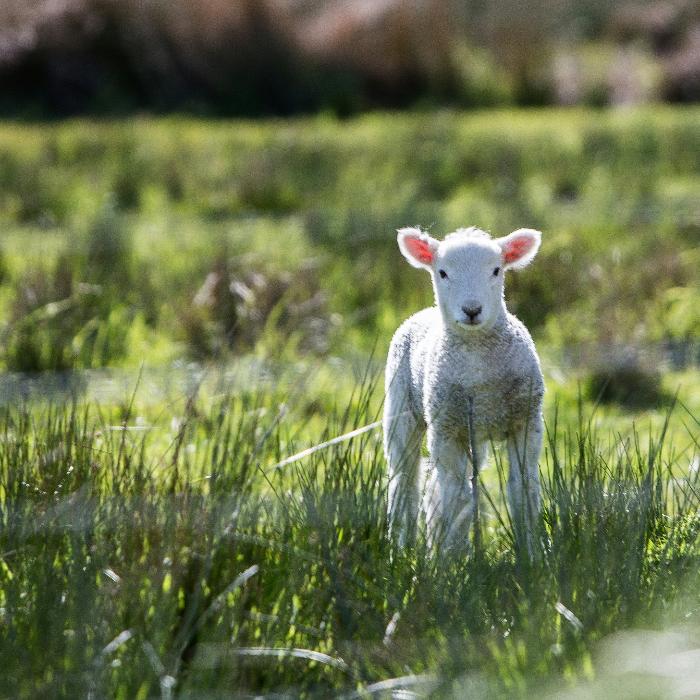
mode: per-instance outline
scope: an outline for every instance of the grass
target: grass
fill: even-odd
[[[346,122],[322,117],[287,121],[241,122],[143,118],[127,121],[72,121],[49,124],[3,124],[0,128],[0,222],[4,228],[0,253],[0,307],[4,324],[1,360],[7,369],[55,369],[164,363],[184,355],[196,359],[222,358],[262,344],[271,349],[294,338],[298,349],[324,355],[351,346],[366,351],[390,334],[409,312],[431,303],[429,280],[405,266],[396,252],[395,228],[420,224],[437,235],[474,223],[500,236],[524,225],[542,229],[544,243],[534,266],[508,279],[508,302],[541,342],[559,350],[574,343],[605,344],[689,342],[700,334],[696,277],[698,261],[697,155],[700,150],[698,108],[657,108],[617,111],[565,110],[373,114]],[[121,255],[111,258],[104,241],[113,241]],[[117,271],[106,261],[119,259]]]
[[[607,696],[622,684],[633,696],[662,697],[671,693],[679,649],[695,649],[698,626],[699,375],[697,369],[697,155],[700,150],[697,109],[649,108],[622,112],[565,111],[375,114],[344,122],[323,117],[281,122],[218,122],[173,118],[0,125],[0,365],[3,369],[0,423],[0,697],[385,697],[392,691],[464,697]],[[548,440],[542,460],[543,502],[539,556],[533,563],[516,551],[503,495],[505,468],[498,448],[481,476],[484,552],[446,560],[427,546],[423,533],[412,551],[398,551],[385,535],[385,468],[379,430],[370,430],[278,467],[289,456],[375,421],[382,405],[381,366],[390,335],[404,317],[431,302],[428,280],[401,263],[393,230],[414,223],[438,234],[473,223],[500,234],[525,225],[543,229],[544,245],[533,266],[507,280],[509,305],[532,329],[545,367]],[[599,658],[606,651],[628,661],[612,670]],[[658,637],[646,638],[639,628],[656,628]]]
[[[5,407],[0,414],[0,655],[4,660],[1,696],[218,697],[257,695],[370,697],[393,685],[440,695],[524,696],[593,679],[597,645],[615,631],[680,622],[698,612],[697,575],[700,552],[698,423],[680,404],[669,410],[663,426],[614,434],[597,429],[589,407],[581,404],[579,421],[561,420],[571,406],[548,411],[548,439],[543,461],[543,511],[540,535],[541,558],[534,562],[516,552],[504,502],[504,468],[498,452],[482,479],[484,555],[447,559],[429,550],[422,535],[415,549],[397,551],[386,536],[385,471],[378,430],[335,445],[280,469],[273,466],[305,445],[307,386],[296,378],[290,383],[271,378],[245,390],[205,391],[170,406],[146,406],[133,396],[108,411],[79,401]],[[348,399],[327,404],[324,438],[373,422],[379,409],[371,373]],[[683,443],[674,447],[666,441],[673,426]]]

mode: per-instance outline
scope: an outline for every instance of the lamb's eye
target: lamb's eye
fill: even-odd
[[[440,277],[444,279],[448,277],[447,273],[442,269],[439,270]]]
[[[493,272],[493,276],[498,276],[498,275],[500,271],[500,267],[496,267]]]

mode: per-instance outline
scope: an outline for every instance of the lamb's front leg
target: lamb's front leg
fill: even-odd
[[[389,478],[388,487],[388,517],[390,534],[401,547],[412,545],[415,541],[420,505],[420,493],[419,472],[421,443],[425,430],[416,417],[402,405],[400,411],[391,396],[387,396],[385,407],[384,428],[385,451],[388,463]]]
[[[537,524],[540,509],[540,488],[538,463],[542,447],[544,427],[541,414],[537,414],[529,423],[509,438],[507,445],[509,460],[508,498],[516,539],[516,543],[520,546],[525,545],[530,556],[534,555]]]
[[[426,482],[425,507],[429,541],[431,545],[442,549],[467,548],[469,539],[469,529],[473,510],[472,493],[466,448],[460,441],[443,433],[439,429],[428,428],[429,472]],[[480,450],[477,460],[482,461],[484,452]]]

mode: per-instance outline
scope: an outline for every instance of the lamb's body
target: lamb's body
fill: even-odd
[[[520,430],[540,409],[544,385],[534,344],[528,331],[516,317],[507,313],[503,322],[471,338],[464,338],[444,327],[439,310],[433,306],[414,314],[401,325],[393,337],[387,361],[387,394],[390,404],[396,397],[392,385],[407,387],[406,406],[416,418],[427,424],[433,418],[439,419],[443,429],[468,446],[468,396],[474,400],[474,425],[477,441],[502,440]]]
[[[539,488],[537,463],[542,441],[542,402],[544,384],[534,344],[525,326],[506,310],[501,292],[490,319],[465,332],[461,324],[451,322],[447,304],[422,310],[403,322],[393,337],[387,361],[384,423],[385,449],[389,465],[389,522],[404,544],[413,540],[422,501],[432,541],[438,543],[453,544],[468,537],[467,524],[471,506],[468,456],[470,452],[469,417],[469,397],[473,400],[473,419],[477,466],[484,460],[488,446],[492,441],[506,441],[510,460],[509,499],[516,530],[526,534],[530,545],[530,523],[539,510]],[[423,438],[426,433],[429,454],[427,486],[420,472],[420,451]],[[441,303],[440,292],[436,283],[436,296]]]

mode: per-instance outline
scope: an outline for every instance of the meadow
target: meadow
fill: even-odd
[[[175,118],[0,124],[0,366],[0,697],[413,697],[409,694],[449,697],[607,697],[622,686],[630,697],[667,697],[700,680],[688,664],[698,646],[700,531],[699,235],[700,110],[650,108],[615,112],[578,110],[372,114],[344,122],[325,116],[288,121],[234,122]],[[542,355],[547,385],[545,416],[548,432],[541,465],[544,503],[535,561],[516,551],[503,497],[505,465],[497,447],[483,476],[484,551],[446,560],[428,548],[422,535],[415,550],[399,550],[387,538],[385,465],[376,428],[287,464],[288,456],[377,420],[381,410],[383,357],[392,333],[404,316],[432,302],[427,276],[406,266],[396,248],[395,228],[417,223],[437,236],[472,223],[501,236],[523,225],[543,230],[543,246],[533,266],[507,279],[508,305],[529,325]]]
[[[430,287],[396,257],[395,228],[420,224],[438,235],[472,223],[501,236],[522,225],[542,229],[545,243],[535,269],[508,281],[511,306],[538,338],[551,346],[687,341],[698,336],[698,165],[700,112],[696,109],[659,108],[616,112],[570,111],[437,112],[371,115],[347,122],[321,117],[291,121],[245,122],[136,119],[123,122],[63,122],[45,125],[6,124],[0,129],[1,255],[3,350],[0,360],[9,371],[164,363],[181,356],[205,360],[251,349],[264,338],[273,348],[294,341],[301,350],[323,353],[352,345],[366,351],[378,340],[384,348],[395,325],[411,311],[431,303]]]

